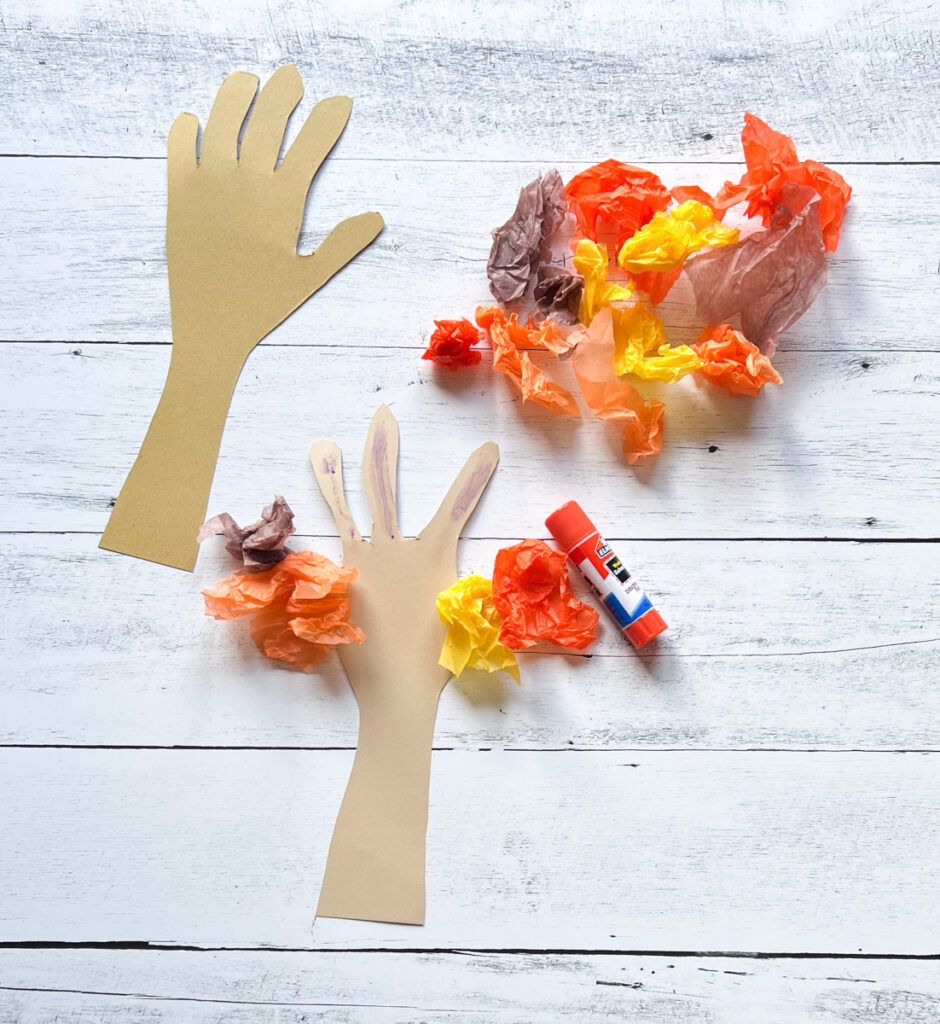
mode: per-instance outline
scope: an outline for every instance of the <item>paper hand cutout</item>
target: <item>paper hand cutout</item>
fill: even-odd
[[[297,246],[308,190],[318,169],[343,132],[351,110],[351,99],[339,95],[322,101],[312,111],[279,166],[275,167],[288,119],[304,93],[300,75],[292,64],[280,68],[265,85],[247,122],[239,152],[238,137],[257,90],[258,78],[240,71],[229,76],[219,90],[203,134],[199,161],[196,155],[197,117],[182,113],[171,127],[168,143],[168,203],[166,237],[173,338],[172,356],[164,391],[139,454],[122,489],[99,546],[190,571],[197,553],[196,534],[205,512],[226,413],[243,363],[257,343],[375,239],[383,226],[381,215],[370,211],[337,224],[312,255],[300,256]]]
[[[375,414],[367,438],[362,474],[373,520],[371,541],[363,540],[350,514],[344,497],[341,450],[331,441],[315,441],[310,450],[311,464],[342,538],[344,567],[358,569],[359,577],[349,590],[353,619],[366,635],[361,646],[345,648],[339,653],[359,707],[359,736],[355,760],[333,834],[317,912],[318,916],[419,924],[424,920],[424,866],[431,747],[438,700],[452,674],[437,663],[446,631],[436,611],[436,596],[457,579],[456,552],[458,537],[488,483],[498,461],[498,446],[488,441],[471,455],[433,517],[417,538],[403,538],[397,521],[396,482],[399,425],[384,404]]]

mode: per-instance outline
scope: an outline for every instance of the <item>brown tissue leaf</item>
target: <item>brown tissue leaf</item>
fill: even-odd
[[[753,235],[738,244],[699,252],[687,261],[685,269],[694,290],[698,317],[707,324],[721,324],[740,313],[742,333],[768,356],[773,357],[780,334],[794,323],[810,306],[826,282],[826,261],[819,214],[820,201],[815,191],[805,186],[786,184],[781,191],[778,203],[790,217],[786,226],[771,228]]]
[[[550,170],[522,188],[512,218],[492,232],[493,242],[487,265],[491,293],[502,303],[514,301],[524,294],[546,245],[551,236],[562,223],[567,212],[567,207],[562,179],[557,170]]]
[[[223,513],[212,518],[200,527],[197,537],[199,544],[212,536],[223,534],[226,539],[226,550],[234,557],[243,562],[245,572],[259,572],[269,569],[287,556],[291,552],[285,545],[286,540],[294,533],[293,513],[283,496],[276,495],[273,504],[265,507],[260,520],[242,529],[228,513]]]
[[[584,281],[581,276],[573,273],[562,267],[544,263],[540,263],[537,270],[537,282],[534,295],[537,308],[544,315],[565,326],[571,326],[578,322],[578,312],[584,288]]]

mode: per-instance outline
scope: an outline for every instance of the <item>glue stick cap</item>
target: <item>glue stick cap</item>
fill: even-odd
[[[652,608],[639,619],[625,627],[623,631],[637,650],[641,648],[667,629],[667,624],[655,608]]]
[[[547,517],[545,524],[554,539],[566,553],[577,544],[591,534],[597,531],[597,527],[591,521],[577,502],[569,501]]]

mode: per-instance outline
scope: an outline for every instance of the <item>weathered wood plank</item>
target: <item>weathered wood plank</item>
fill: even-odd
[[[255,351],[235,391],[209,507],[250,517],[278,490],[294,505],[302,532],[328,535],[335,530],[314,485],[306,454],[311,440],[330,435],[348,455],[353,507],[364,521],[357,466],[369,418],[380,401],[389,404],[402,424],[401,499],[404,529],[418,531],[468,453],[489,436],[501,443],[502,462],[467,536],[522,538],[544,532],[543,519],[556,506],[576,496],[614,537],[809,537],[900,538],[940,536],[935,467],[940,449],[940,421],[936,414],[940,353],[783,353],[777,361],[787,384],[766,390],[757,400],[734,398],[691,381],[648,387],[645,393],[668,399],[665,446],[657,461],[631,469],[623,463],[616,424],[554,417],[539,407],[522,408],[508,381],[481,364],[457,380],[436,376],[409,351],[268,346]],[[167,347],[97,346],[79,355],[62,345],[0,345],[0,380],[3,387],[0,530],[100,531],[143,437],[161,388],[169,355]],[[575,388],[569,365],[558,365],[558,378]]]
[[[343,90],[357,99],[357,114],[342,150],[347,156],[561,159],[605,157],[716,159],[736,156],[741,115],[748,107],[798,137],[805,154],[823,160],[931,160],[938,156],[938,127],[932,114],[939,80],[934,55],[935,13],[930,2],[836,0],[823,6],[807,0],[783,9],[771,2],[725,4],[719,0],[681,0],[668,4],[616,6],[599,0],[570,5],[559,0],[508,5],[491,0],[475,3],[471,10],[428,2],[378,5],[370,0],[306,7],[290,3],[154,0],[115,5],[99,0],[77,6],[6,0],[3,16],[5,74],[0,89],[0,146],[4,152],[153,156],[162,154],[165,133],[174,116],[184,108],[205,115],[226,73],[240,67],[265,75],[285,60],[298,63],[312,98]]]
[[[565,956],[553,955],[235,952],[0,950],[0,1021],[4,1024],[46,1024],[49,1020],[119,1021],[177,1024],[410,1024],[418,1019],[424,1024],[553,1024],[569,1018],[583,1024],[617,1021],[623,1024],[757,1024],[830,1024],[834,1020],[865,1024],[932,1024],[940,1015],[940,965],[932,961],[720,958],[711,957]]]
[[[940,755],[871,753],[437,752],[432,773],[428,851],[428,917],[422,928],[312,919],[331,828],[351,762],[351,752],[12,750],[0,750],[0,862],[4,863],[0,941],[144,941],[227,947],[399,948],[689,950],[896,954],[936,954],[940,923],[940,868],[936,860]]]
[[[314,247],[328,228],[346,216],[371,208],[382,210],[388,227],[373,246],[271,335],[267,343],[424,347],[434,318],[471,315],[478,304],[491,302],[484,273],[492,228],[509,217],[520,187],[549,165],[544,162],[493,165],[390,161],[329,161],[312,195],[303,247]],[[170,341],[164,241],[164,161],[0,159],[0,258],[5,268],[5,301],[0,307],[0,340],[85,342]],[[937,273],[940,208],[916,199],[940,191],[940,166],[843,166],[855,189],[839,250],[829,259],[830,281],[811,309],[782,339],[781,349],[843,350],[940,349],[940,277]],[[692,341],[700,329],[688,284],[683,279],[660,309],[673,341]],[[699,182],[712,189],[740,169],[703,164],[665,164],[654,167],[669,184]],[[559,164],[566,178],[584,165]]]
[[[637,657],[602,618],[594,657],[521,654],[522,688],[507,677],[472,674],[444,690],[436,732],[437,747],[554,748],[937,748],[940,742],[934,713],[940,649],[940,575],[925,545],[624,541],[621,553],[648,587],[671,626],[654,651]],[[0,541],[0,561],[7,566],[5,670],[0,681],[0,743],[173,746],[354,747],[358,713],[337,659],[331,659],[309,677],[279,668],[256,653],[244,623],[217,623],[204,617],[198,590],[230,571],[233,563],[216,542],[209,543],[193,576],[97,551],[94,536],[19,536]],[[475,541],[461,547],[460,571],[490,573],[499,541]],[[331,538],[297,538],[294,543],[338,557],[338,542]],[[585,600],[592,601],[578,577],[574,586]]]
[[[779,4],[686,0],[648,7],[586,2],[375,5],[155,0],[74,5],[6,0],[0,20],[0,152],[71,157],[0,159],[0,342],[54,342],[4,349],[0,529],[100,530],[159,392],[169,332],[162,245],[164,133],[182,108],[205,115],[223,75],[239,65],[261,73],[295,59],[313,97],[343,90],[357,98],[356,115],[316,188],[306,242],[342,216],[375,205],[389,222],[381,241],[279,330],[249,364],[231,418],[212,505],[246,515],[284,489],[307,533],[330,530],[303,460],[309,439],[330,432],[357,458],[373,401],[390,400],[404,422],[404,522],[416,527],[467,449],[492,431],[504,445],[503,468],[471,530],[479,539],[537,534],[547,508],[575,494],[617,535],[936,537],[936,355],[940,300],[936,258],[938,167],[840,165],[857,191],[826,292],[782,344],[786,390],[751,404],[704,400],[691,389],[675,398],[660,466],[627,471],[598,423],[574,430],[513,407],[507,388],[483,373],[441,386],[416,357],[434,317],[465,314],[486,297],[483,269],[490,228],[505,219],[519,185],[558,161],[565,176],[596,159],[737,161],[741,113],[748,107],[795,136],[802,154],[834,162],[937,160],[935,12],[926,0]],[[593,660],[527,657],[525,686],[477,680],[445,691],[438,737],[434,764],[427,929],[311,921],[330,829],[350,764],[347,751],[0,751],[0,939],[144,940],[216,945],[668,949],[938,953],[937,754],[616,752],[615,747],[936,747],[935,546],[723,542],[632,542],[627,549],[673,625],[655,656],[636,658],[605,635]],[[211,1022],[584,1020],[932,1024],[940,1015],[936,962],[492,955],[218,953],[0,950],[0,1024],[59,1020]],[[4,673],[0,675],[0,742],[349,746],[355,709],[336,665],[314,679],[275,670],[199,612],[197,587],[225,570],[216,550],[191,577],[96,552],[94,536],[7,538]],[[716,184],[737,166],[656,164],[666,180]],[[682,289],[664,311],[675,340],[687,340],[694,324]],[[466,569],[487,564],[499,542],[477,539],[463,547]],[[500,752],[572,744],[603,753]],[[104,342],[158,343],[124,356]],[[324,402],[316,371],[337,385]]]

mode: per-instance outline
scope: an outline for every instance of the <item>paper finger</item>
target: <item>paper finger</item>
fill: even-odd
[[[322,494],[330,509],[341,538],[344,543],[362,539],[349,511],[344,490],[342,462],[342,455],[338,446],[332,441],[322,440],[312,443],[309,452],[310,461]]]
[[[459,536],[488,484],[499,460],[499,449],[495,442],[489,441],[482,445],[472,454],[451,486],[440,507],[421,534],[421,538],[450,532],[455,538]]]
[[[303,85],[299,72],[292,63],[278,68],[262,89],[244,132],[239,158],[239,165],[251,166],[263,173],[273,172],[282,143],[288,120],[303,95]]]
[[[235,164],[237,160],[238,135],[256,93],[259,82],[257,76],[246,72],[235,72],[226,78],[219,90],[210,113],[203,136],[200,160],[200,164]]]
[[[335,96],[323,100],[314,107],[284,158],[278,172],[279,176],[291,179],[305,196],[313,179],[322,163],[340,137],[348,121],[352,107],[352,100],[345,96]]]
[[[191,113],[182,113],[175,120],[169,132],[167,146],[167,167],[168,179],[172,182],[195,170],[197,165],[196,146],[198,131],[198,119]]]
[[[377,543],[398,538],[400,533],[397,517],[397,472],[399,441],[398,422],[384,403],[376,412],[372,420],[366,442],[363,466],[363,479],[372,517],[372,542]]]
[[[385,227],[380,213],[368,212],[344,220],[334,228],[313,254],[299,257],[302,277],[301,283],[308,298],[371,243]]]

